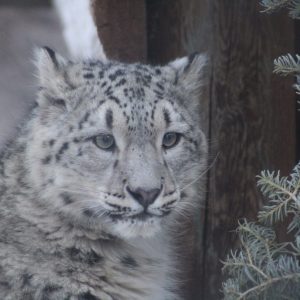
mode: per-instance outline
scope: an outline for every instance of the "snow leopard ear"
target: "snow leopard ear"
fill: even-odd
[[[195,96],[198,98],[202,88],[206,82],[205,78],[206,72],[205,70],[208,63],[208,59],[207,55],[203,54],[194,53],[192,55],[177,59],[169,63],[170,67],[175,70],[175,78],[174,83],[180,87],[182,87],[188,92],[190,96]]]
[[[67,65],[68,61],[60,55],[54,52],[55,51],[48,47],[42,47],[44,48],[39,48],[35,49],[35,62],[38,72],[38,76],[40,83],[42,87],[46,87],[54,80],[58,77],[56,76],[61,77],[62,73],[64,69]]]
[[[49,104],[53,105],[54,104],[58,106],[66,105],[62,99],[63,97],[63,92],[67,89],[72,88],[72,84],[67,71],[67,66],[71,65],[72,63],[61,56],[48,47],[43,47],[35,50],[35,62],[37,69],[37,76],[40,84],[41,94],[37,100],[39,106],[48,106]]]

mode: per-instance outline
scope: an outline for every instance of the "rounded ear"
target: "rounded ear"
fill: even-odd
[[[56,76],[60,76],[63,70],[67,65],[68,61],[60,55],[54,52],[55,51],[48,47],[44,47],[40,48],[37,48],[34,50],[35,64],[37,68],[39,81],[42,87],[46,87],[49,83],[49,81],[53,80]]]
[[[208,63],[208,58],[206,54],[195,53],[188,56],[182,58],[178,58],[167,65],[174,69],[176,74],[174,83],[179,85],[183,85],[189,92],[194,93],[198,93],[200,88],[205,84],[205,74],[206,74],[205,70]]]
[[[201,106],[201,102],[200,98],[203,94],[207,80],[208,76],[206,71],[208,63],[208,58],[206,54],[202,54],[194,53],[192,55],[177,59],[169,63],[168,66],[172,68],[175,73],[174,80],[174,84],[181,95],[182,93],[182,104],[193,114],[199,115],[200,110]]]
[[[35,55],[35,64],[37,68],[37,75],[40,87],[41,92],[37,98],[37,102],[39,106],[44,107],[46,106],[67,107],[67,105],[63,99],[63,93],[66,89],[71,88],[70,83],[67,72],[67,66],[72,63],[48,47],[44,47],[42,48],[36,48],[34,53]]]

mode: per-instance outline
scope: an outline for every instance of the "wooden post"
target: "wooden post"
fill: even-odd
[[[219,158],[209,175],[209,187],[206,208],[202,263],[198,266],[202,273],[201,280],[204,284],[201,293],[203,299],[218,299],[220,295],[219,291],[222,278],[220,272],[221,264],[220,260],[224,260],[227,252],[235,246],[237,242],[236,237],[231,231],[236,228],[238,219],[245,218],[254,219],[261,204],[261,196],[256,187],[256,176],[262,169],[281,170],[283,174],[288,174],[295,163],[296,138],[295,131],[295,100],[291,79],[284,79],[272,74],[273,66],[273,59],[282,54],[294,50],[294,30],[293,23],[286,14],[276,15],[268,15],[259,13],[261,8],[255,1],[234,0],[229,2],[219,1],[211,1],[211,13],[213,42],[211,46],[212,60],[210,128],[210,140],[217,141]]]
[[[94,0],[93,2],[95,19],[99,35],[101,39],[106,55],[111,59],[119,60],[125,62],[133,62],[140,61],[145,62],[147,57],[147,43],[145,5],[144,0]]]

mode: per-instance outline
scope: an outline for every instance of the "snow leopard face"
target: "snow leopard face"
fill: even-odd
[[[154,234],[178,212],[190,207],[188,193],[193,182],[203,172],[206,150],[206,139],[199,127],[199,90],[205,59],[202,55],[177,60],[164,67],[155,67],[139,64],[125,64],[109,61],[90,61],[75,63],[67,61],[46,47],[38,52],[38,68],[41,87],[32,123],[31,136],[27,152],[27,163],[33,183],[40,192],[40,201],[50,209],[80,224],[93,226],[100,224],[108,232],[124,237],[147,236]]]

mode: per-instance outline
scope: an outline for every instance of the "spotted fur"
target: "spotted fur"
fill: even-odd
[[[204,135],[199,127],[200,95],[205,57],[201,55],[180,59],[162,67],[139,64],[123,64],[118,62],[92,60],[81,62],[70,62],[49,49],[40,49],[37,53],[37,63],[40,86],[37,103],[19,136],[2,154],[0,162],[0,298],[4,300],[44,299],[143,300],[172,300],[181,299],[176,278],[176,261],[172,245],[175,232],[179,231],[176,219],[197,203],[195,179],[200,176],[205,167],[207,147]],[[161,145],[166,132],[177,132],[181,138],[173,148],[167,149]],[[100,149],[96,137],[103,134],[114,136],[114,149]],[[153,199],[145,201],[150,194]]]

